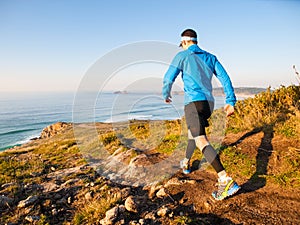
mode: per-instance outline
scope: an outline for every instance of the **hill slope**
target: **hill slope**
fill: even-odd
[[[222,144],[219,148],[221,158],[227,170],[243,188],[235,196],[220,202],[215,201],[210,197],[216,181],[216,175],[210,167],[199,167],[202,154],[196,150],[192,160],[193,173],[184,176],[178,168],[176,173],[158,183],[146,186],[130,186],[111,181],[96,171],[83,155],[84,151],[77,145],[81,140],[75,139],[73,124],[59,123],[45,130],[40,139],[32,141],[22,146],[0,153],[0,169],[3,174],[0,178],[0,224],[21,224],[300,224],[300,191],[300,163],[299,100],[300,92],[299,87],[283,87],[271,93],[267,91],[237,104],[237,112],[228,122],[227,132]],[[181,133],[185,125],[182,121],[156,121],[154,125],[148,121],[131,121],[130,129],[135,138],[128,138],[126,144],[121,140],[124,136],[117,135],[110,124],[97,123],[96,126],[100,139],[110,153],[126,163],[137,163],[143,154],[141,163],[150,162],[154,163],[167,157],[177,147],[184,150],[186,143],[186,133]],[[151,149],[146,141],[154,135],[149,132],[151,126],[160,131],[162,124],[168,128],[159,145]],[[89,139],[88,145],[90,149],[96,149],[94,141]],[[133,149],[130,144],[144,149],[142,153],[137,149]],[[89,124],[81,124],[82,129],[93,125]],[[83,138],[87,139],[88,133],[83,131]],[[214,115],[222,114],[219,110]]]

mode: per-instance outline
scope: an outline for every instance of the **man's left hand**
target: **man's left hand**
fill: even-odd
[[[231,116],[234,112],[234,107],[232,105],[228,104],[227,103],[224,107],[224,111],[226,112],[226,116]]]

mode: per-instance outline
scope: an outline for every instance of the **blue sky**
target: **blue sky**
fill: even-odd
[[[157,0],[148,1],[134,0],[112,0],[108,1],[76,0],[0,0],[0,41],[1,45],[0,56],[0,91],[75,91],[84,75],[93,63],[110,51],[128,43],[147,40],[154,40],[178,44],[181,32],[188,27],[197,30],[200,47],[216,55],[223,64],[230,76],[235,87],[248,86],[266,87],[270,85],[275,87],[297,83],[292,67],[294,64],[300,70],[300,1],[292,0],[230,0],[226,1],[218,0],[207,1]],[[161,76],[166,72],[162,70]]]

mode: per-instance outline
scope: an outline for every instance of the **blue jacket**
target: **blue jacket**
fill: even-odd
[[[164,100],[172,96],[170,95],[172,86],[175,80],[181,71],[181,75],[184,85],[184,104],[186,105],[192,102],[197,101],[206,100],[210,101],[214,101],[212,93],[212,77],[214,73],[221,83],[223,87],[226,98],[226,104],[235,105],[236,99],[231,81],[227,73],[221,64],[215,56],[199,48],[197,44],[192,45],[186,50],[180,52],[175,56],[164,77],[163,82],[163,88],[162,92]]]

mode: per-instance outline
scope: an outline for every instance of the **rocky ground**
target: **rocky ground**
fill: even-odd
[[[212,199],[211,194],[216,181],[216,174],[210,169],[197,169],[198,159],[193,159],[193,172],[186,176],[178,169],[173,176],[153,185],[135,187],[116,183],[104,177],[83,160],[76,147],[76,142],[72,141],[72,124],[61,123],[55,127],[50,127],[42,133],[41,138],[2,153],[0,160],[3,169],[11,170],[8,164],[16,162],[23,165],[24,176],[19,176],[18,171],[4,172],[0,190],[0,224],[134,224],[138,225],[149,224],[300,224],[300,198],[299,177],[295,177],[283,185],[272,178],[276,171],[287,169],[282,167],[288,154],[294,154],[296,158],[293,165],[298,166],[299,162],[300,141],[288,139],[281,136],[275,136],[271,133],[260,131],[256,131],[227,135],[223,144],[228,147],[254,160],[250,166],[249,173],[243,175],[240,163],[245,164],[245,158],[235,161],[231,168],[238,168],[229,171],[242,188],[236,195],[223,201],[216,201]],[[221,153],[222,160],[228,160],[226,154]],[[30,164],[30,173],[24,174]],[[61,151],[55,154],[53,149],[60,149]],[[44,166],[40,169],[39,159]],[[101,125],[102,129],[106,130],[105,125]],[[10,179],[13,173],[15,179]]]

